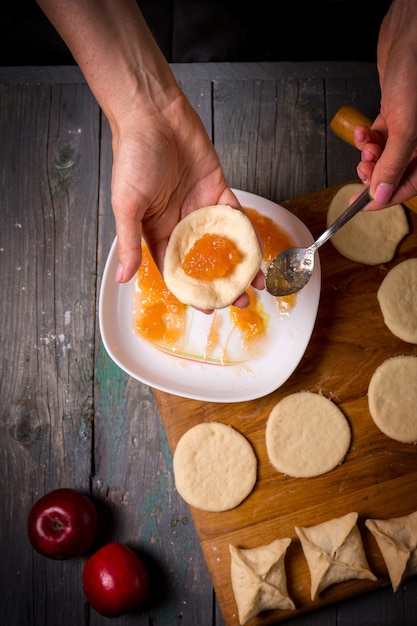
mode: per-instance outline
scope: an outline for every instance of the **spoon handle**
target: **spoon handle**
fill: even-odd
[[[369,194],[369,189],[367,186],[365,189],[352,204],[350,204],[346,210],[335,220],[327,230],[323,232],[321,236],[309,248],[314,251],[324,244],[329,239],[343,226],[361,210],[372,200]]]

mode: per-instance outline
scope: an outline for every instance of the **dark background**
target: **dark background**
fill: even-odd
[[[249,5],[242,0],[140,0],[138,3],[157,41],[169,62],[252,61],[375,61],[379,26],[390,4],[386,0],[372,1],[329,0],[318,2],[298,2],[294,0],[252,0]],[[0,65],[72,65],[74,61],[69,51],[34,0],[3,0],[0,10]]]

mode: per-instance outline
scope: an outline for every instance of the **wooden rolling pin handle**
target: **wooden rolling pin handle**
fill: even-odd
[[[333,131],[333,132],[347,143],[355,147],[354,138],[354,128],[359,125],[371,126],[372,122],[369,118],[353,106],[347,105],[343,105],[336,113],[330,123],[330,127]],[[402,203],[407,207],[417,213],[417,196],[416,196]]]
[[[330,127],[336,135],[337,135],[347,143],[355,147],[354,138],[354,128],[359,125],[364,125],[370,127],[372,124],[372,120],[357,109],[349,105],[343,105],[336,113],[330,123]]]

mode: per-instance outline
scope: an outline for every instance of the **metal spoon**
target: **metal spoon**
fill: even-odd
[[[314,255],[316,250],[320,247],[340,229],[344,225],[371,201],[368,186],[358,197],[310,247],[304,248],[290,248],[283,251],[272,260],[267,270],[265,283],[267,291],[274,296],[287,296],[300,290],[307,284],[311,277],[314,269]]]

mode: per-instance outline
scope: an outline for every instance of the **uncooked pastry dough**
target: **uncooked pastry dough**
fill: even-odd
[[[405,211],[402,205],[396,205],[386,209],[375,211],[361,211],[338,231],[331,239],[333,246],[344,256],[354,261],[372,265],[383,263],[392,260],[398,245],[403,238],[409,231],[409,227]],[[331,225],[347,207],[350,199],[353,194],[364,189],[364,185],[352,183],[344,186],[334,196],[329,206],[327,216],[327,228]]]
[[[385,323],[391,332],[402,340],[410,343],[417,344],[417,258],[412,258],[401,262],[390,270],[385,277],[380,286],[377,293],[377,297]]]
[[[217,512],[228,510],[238,506],[251,492],[256,482],[257,474],[257,460],[251,444],[244,436],[232,427],[222,423],[201,423],[189,429],[179,440],[173,456],[173,465],[176,488],[185,501],[189,504],[197,508],[208,511]]]
[[[377,427],[387,436],[402,443],[417,443],[417,356],[408,355],[388,358],[377,368],[371,378],[368,389],[368,403],[370,413]]]
[[[248,288],[261,266],[262,255],[255,229],[247,215],[241,211],[226,205],[216,205],[199,208],[182,219],[172,231],[167,248],[164,263],[164,279],[169,290],[183,303],[202,309],[217,309],[229,306]],[[234,243],[241,256],[241,261],[225,276],[207,282],[188,276],[181,267],[184,257],[198,239],[207,233],[223,236]]]
[[[270,461],[279,472],[295,477],[311,477],[323,474],[333,469],[343,461],[349,447],[351,439],[351,433],[349,425],[341,410],[329,399],[321,395],[310,392],[298,392],[287,396],[277,403],[270,413],[266,427],[266,443],[267,451]]]
[[[241,549],[229,544],[231,559],[231,579],[235,600],[238,608],[239,622],[242,626],[261,612],[267,610],[275,609],[288,610],[294,610],[295,606],[288,594],[285,567],[285,558],[288,547],[292,540],[288,538],[274,540],[269,544],[250,549]]]
[[[341,517],[332,519],[317,525],[305,528],[294,527],[300,541],[309,568],[311,581],[311,597],[312,601],[326,588],[337,583],[352,579],[362,579],[377,580],[370,569],[366,558],[360,533],[357,524],[358,513],[352,512]]]
[[[385,520],[377,519],[370,519],[366,520],[365,524],[375,538],[384,560],[387,568],[394,592],[396,592],[404,580],[413,575],[417,574],[417,511],[408,515]]]

